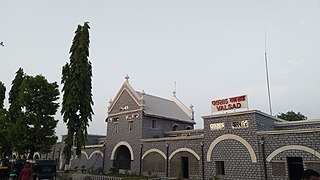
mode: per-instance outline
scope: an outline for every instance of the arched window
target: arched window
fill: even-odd
[[[179,125],[175,124],[172,126],[172,131],[176,131],[178,126]]]

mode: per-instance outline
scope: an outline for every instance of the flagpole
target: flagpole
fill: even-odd
[[[265,30],[265,62],[266,72],[267,88],[268,93],[269,107],[269,112],[272,117],[272,111],[271,102],[270,87],[269,79],[268,66],[267,56],[266,45],[266,27]]]

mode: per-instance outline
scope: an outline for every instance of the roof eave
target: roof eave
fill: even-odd
[[[194,121],[190,119],[191,120],[186,120],[174,118],[160,115],[155,114],[151,114],[144,111],[144,115],[146,116],[160,118],[170,119],[170,120],[182,122],[193,124],[196,124],[195,121]]]

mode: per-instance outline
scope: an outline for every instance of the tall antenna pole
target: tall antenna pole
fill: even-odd
[[[267,54],[266,47],[267,43],[266,42],[266,26],[265,29],[265,62],[266,72],[267,88],[268,94],[269,106],[269,110],[271,117],[272,115],[272,111],[271,102],[270,87],[269,79],[268,68]]]

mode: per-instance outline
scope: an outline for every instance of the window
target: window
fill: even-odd
[[[118,123],[115,123],[115,125],[114,123],[115,133],[118,133],[119,132],[118,127]]]
[[[130,132],[133,128],[133,121],[128,121],[129,130]]]
[[[174,124],[172,128],[172,131],[176,131],[178,126],[177,124]]]
[[[152,120],[152,128],[157,128],[157,125],[156,120]]]
[[[114,118],[110,118],[110,122],[114,122],[114,123],[118,122],[119,118],[117,117],[112,117]]]
[[[225,172],[224,161],[217,161],[215,162],[216,166],[216,174],[219,175],[225,175]]]

